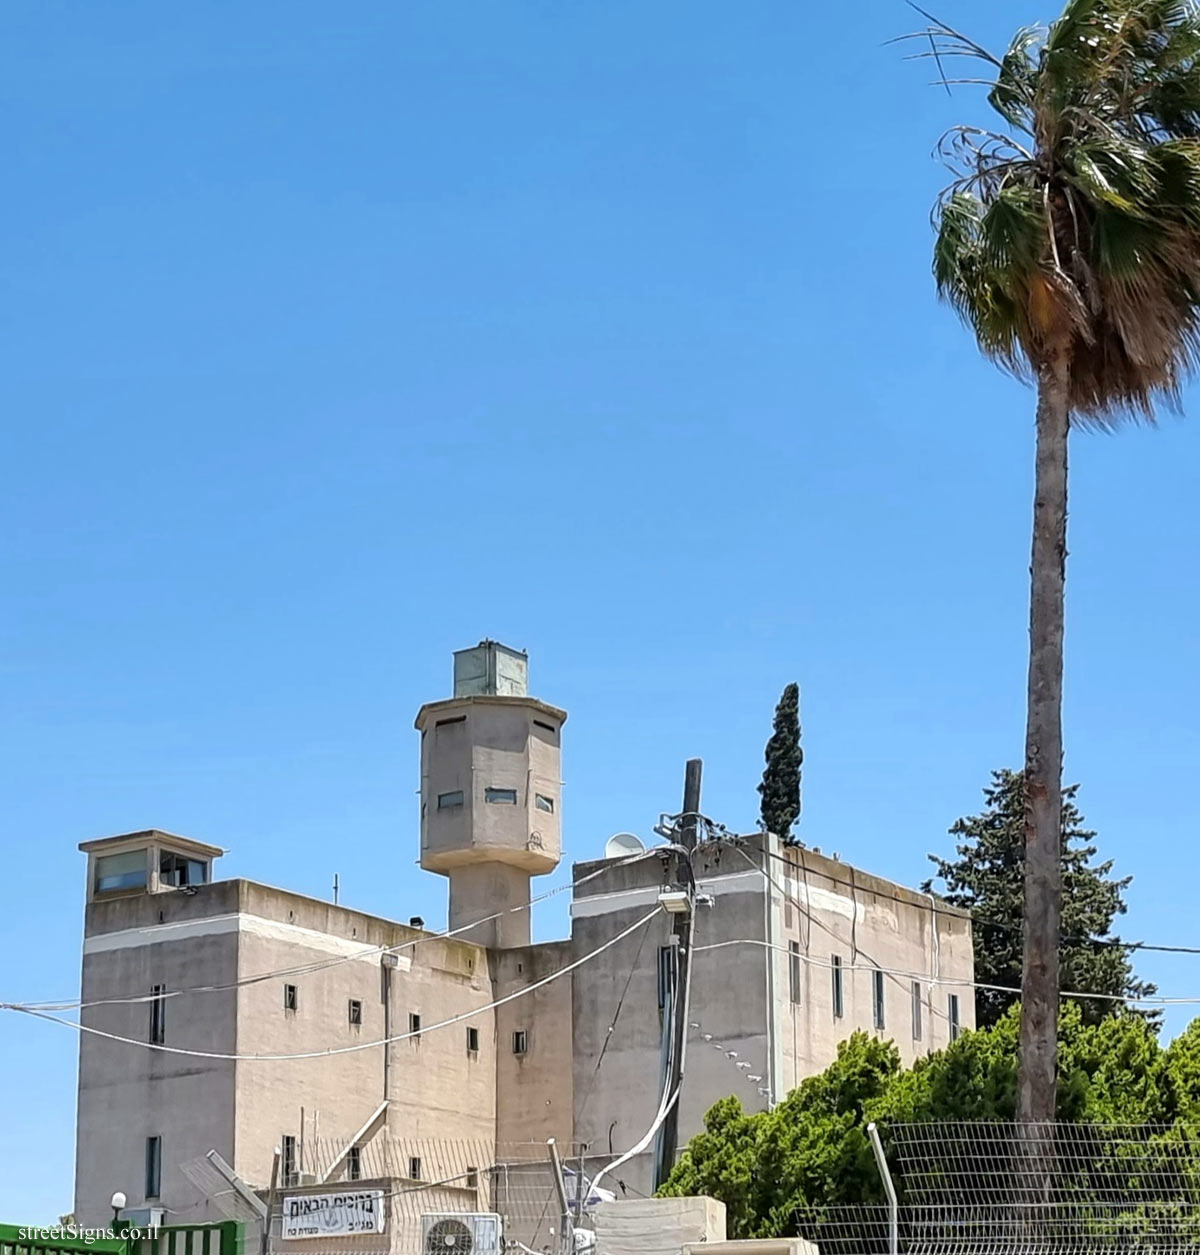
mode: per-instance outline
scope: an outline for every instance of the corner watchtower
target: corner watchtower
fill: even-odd
[[[476,647],[454,653],[454,697],[422,705],[414,724],[421,734],[421,867],[449,877],[449,923],[452,930],[487,919],[465,935],[481,944],[502,949],[530,944],[530,917],[529,906],[531,877],[551,872],[561,859],[561,731],[567,713],[528,695],[528,655],[486,639]]]

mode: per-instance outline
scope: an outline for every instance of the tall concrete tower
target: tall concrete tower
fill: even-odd
[[[509,909],[530,903],[530,877],[551,872],[561,859],[561,731],[567,713],[528,695],[528,656],[487,639],[475,647],[454,653],[454,697],[421,706],[414,724],[421,734],[421,867],[449,877],[449,925],[454,930],[500,912],[505,912],[463,935],[481,944],[502,949],[530,944],[530,911]]]

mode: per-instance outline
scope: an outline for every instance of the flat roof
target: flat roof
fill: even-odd
[[[152,841],[168,845],[184,852],[211,858],[217,858],[226,852],[223,848],[167,831],[152,828],[83,842],[79,844],[78,849],[86,853],[104,851],[117,846],[130,845],[140,841],[148,843]]]

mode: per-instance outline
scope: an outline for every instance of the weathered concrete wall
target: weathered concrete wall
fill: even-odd
[[[973,959],[969,916],[945,905],[932,906],[928,896],[903,888],[811,850],[792,847],[780,851],[787,861],[767,860],[780,890],[772,889],[775,914],[780,922],[780,945],[775,961],[778,996],[781,1095],[834,1059],[838,1043],[857,1029],[894,1042],[906,1064],[949,1043],[948,995],[957,993],[961,1029],[974,1026]],[[874,968],[884,971],[884,1027],[876,1028],[874,1020]],[[789,949],[794,942],[800,948],[800,1002],[791,1001]],[[842,964],[843,1016],[834,1017],[834,956]],[[913,1013],[913,984],[919,986],[920,1019]]]
[[[477,1010],[493,1000],[486,950],[455,940],[430,939],[400,952],[400,967],[390,971],[391,1032],[385,1032],[385,970],[375,949],[421,938],[418,931],[329,904],[242,881],[242,910],[253,919],[272,921],[274,929],[244,929],[239,957],[241,978],[340,957],[347,944],[367,949],[365,956],[304,973],[243,986],[238,995],[239,1054],[314,1054],[307,1059],[240,1061],[237,1066],[237,1128],[235,1169],[251,1183],[266,1183],[273,1151],[283,1135],[341,1142],[354,1136],[387,1097],[389,1102],[385,1128],[415,1138],[493,1138],[495,1125],[495,1029],[493,1012]],[[387,1046],[387,1093],[384,1089],[385,1046],[344,1049],[408,1033],[410,1012],[421,1016],[422,1035]],[[284,983],[297,985],[298,1010],[284,1010]],[[362,1002],[362,1027],[349,1025],[349,1000]],[[478,1030],[478,1050],[468,1051],[468,1028]],[[435,1023],[465,1015],[461,1023],[434,1030]]]
[[[573,1006],[571,973],[496,1009],[496,1142],[543,1142],[553,1136],[565,1150],[569,1150],[573,1131]],[[491,957],[495,997],[499,999],[539,981],[566,967],[572,960],[572,946],[569,940],[495,953]],[[518,1030],[526,1033],[526,1053],[514,1054],[513,1037]]]
[[[225,1218],[212,1205],[196,1200],[197,1191],[178,1166],[214,1148],[231,1160],[234,1140],[234,1065],[228,1062],[176,1055],[104,1039],[85,1032],[81,1034],[77,1129],[75,1213],[80,1224],[97,1225],[111,1220],[110,1198],[117,1189],[126,1193],[130,1206],[163,1205],[175,1209],[180,1219],[217,1220]],[[170,991],[201,985],[229,985],[237,975],[237,934],[234,930],[203,932],[205,916],[226,917],[236,904],[236,891],[229,883],[202,887],[195,895],[158,894],[96,902],[87,907],[81,995],[84,1002],[146,997],[156,984]],[[230,1055],[236,1049],[236,995],[228,991],[166,998],[164,1005],[166,1045]],[[87,1007],[81,1013],[83,1025],[145,1043],[149,1040],[150,1006],[146,1001]],[[162,1187],[159,1199],[145,1200],[146,1138],[162,1136]]]
[[[670,944],[671,917],[661,911],[648,925],[576,971],[573,982],[575,1029],[574,1072],[576,1125],[575,1140],[589,1145],[589,1161],[595,1169],[610,1145],[617,1154],[634,1146],[649,1127],[662,1099],[662,1011],[659,982],[660,949]],[[715,859],[696,862],[701,892],[713,895],[714,906],[700,909],[696,921],[691,1020],[702,1027],[689,1033],[685,1083],[680,1114],[680,1145],[701,1128],[704,1114],[716,1098],[738,1091],[751,1108],[759,1103],[756,1091],[726,1052],[765,1068],[767,1023],[766,952],[762,946],[738,945],[710,951],[702,948],[736,938],[764,939],[765,905],[761,878],[743,863]],[[573,903],[572,940],[576,959],[599,946],[652,909],[665,879],[662,861],[654,858],[627,865],[613,865],[608,873],[579,886]],[[649,1150],[621,1169],[620,1178],[641,1194],[652,1190],[652,1154]],[[603,863],[577,864],[576,881],[603,868]],[[612,1034],[607,1033],[623,994],[625,999]],[[595,1065],[607,1039],[608,1045],[599,1073]]]

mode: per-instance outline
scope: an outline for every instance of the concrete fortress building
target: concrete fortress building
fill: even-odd
[[[672,962],[671,917],[656,906],[673,875],[673,859],[653,851],[632,861],[626,848],[573,865],[570,938],[534,944],[529,933],[532,878],[553,871],[562,855],[562,710],[529,695],[527,656],[488,640],[455,655],[453,696],[419,709],[421,867],[448,878],[450,936],[242,879],[216,879],[220,848],[153,829],[87,843],[75,1212],[80,1224],[105,1223],[114,1191],[125,1192],[134,1215],[159,1212],[174,1221],[224,1219],[239,1193],[265,1191],[278,1149],[284,1202],[347,1187],[377,1190],[383,1201],[383,1232],[353,1238],[353,1250],[396,1253],[417,1248],[421,1213],[498,1211],[513,1235],[537,1251],[550,1244],[545,1205],[522,1214],[511,1185],[514,1158],[544,1163],[547,1137],[583,1156],[592,1170],[640,1142],[661,1102],[664,1028]],[[908,1062],[973,1026],[971,927],[967,914],[810,849],[755,835],[698,849],[694,865],[702,900],[695,923],[687,1065],[679,1115],[682,1146],[715,1100],[733,1094],[759,1110],[832,1061],[839,1042],[858,1029],[894,1040]],[[653,1145],[619,1172],[630,1192],[648,1194],[653,1187]],[[575,838],[593,857],[605,853],[600,833]]]

